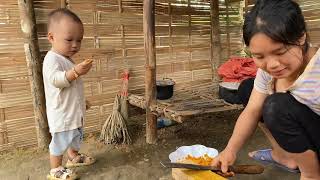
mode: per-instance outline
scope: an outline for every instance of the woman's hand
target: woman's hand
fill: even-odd
[[[78,64],[74,67],[77,74],[79,75],[83,75],[87,73],[91,68],[92,66],[92,62],[94,62],[90,59],[87,59],[82,62]]]
[[[212,163],[211,164],[211,165],[216,167],[220,167],[222,172],[225,173],[229,172],[228,171],[228,167],[234,163],[236,159],[236,153],[231,150],[226,148],[226,149],[223,150],[218,156],[214,158]]]

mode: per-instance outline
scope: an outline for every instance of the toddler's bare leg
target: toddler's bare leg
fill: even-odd
[[[51,169],[57,168],[58,167],[62,165],[62,160],[63,156],[62,155],[60,156],[56,156],[50,155],[50,163]]]
[[[67,152],[69,160],[71,160],[75,158],[78,154],[78,151],[75,150],[71,148],[68,148]]]

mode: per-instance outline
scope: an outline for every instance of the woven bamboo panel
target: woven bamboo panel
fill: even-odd
[[[0,79],[0,99],[1,103],[0,112],[0,150],[15,147],[21,147],[36,144],[36,132],[34,126],[33,113],[33,109],[31,101],[31,96],[29,83],[27,75],[26,61],[24,60],[25,56],[23,46],[23,40],[20,28],[20,19],[18,11],[17,1],[9,0],[5,2],[1,2],[0,9]]]
[[[300,3],[307,23],[307,27],[309,31],[311,43],[316,46],[320,46],[320,32],[319,34],[320,28],[320,3],[319,1],[305,0],[299,0],[298,2]]]
[[[111,110],[115,94],[119,91],[121,74],[124,68],[130,68],[129,90],[133,92],[144,92],[144,75],[145,71],[143,22],[142,18],[143,0],[68,0],[68,7],[79,15],[84,23],[85,33],[81,50],[75,57],[75,61],[79,62],[85,58],[92,57],[94,61],[91,71],[84,77],[86,98],[93,104],[92,108],[87,111],[85,127],[86,132],[98,132]],[[203,89],[202,83],[212,81],[212,67],[210,59],[210,34],[211,30],[210,7],[210,0],[156,0],[156,28],[157,78],[169,77],[176,81],[176,90],[188,89],[196,84],[200,84],[197,89]],[[22,36],[17,0],[7,0],[0,3],[0,146],[0,150],[17,147],[33,146],[37,144],[33,109],[27,68],[23,46],[24,41]],[[229,56],[239,53],[243,46],[241,32],[242,16],[241,2],[237,0],[230,0],[227,4],[220,0],[220,29],[222,49],[222,59],[227,60]],[[61,6],[60,0],[34,0],[39,42],[42,56],[51,48],[46,37],[46,30],[47,14],[52,10]],[[320,31],[319,13],[320,3],[316,0],[301,1],[308,25],[313,44],[319,44],[320,40],[319,29]]]

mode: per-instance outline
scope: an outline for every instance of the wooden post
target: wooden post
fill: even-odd
[[[156,104],[156,60],[155,37],[155,0],[144,0],[143,9],[143,19],[144,41],[145,57],[146,61],[145,68],[146,68],[145,79],[145,87],[146,109],[146,142],[149,144],[155,144],[157,140],[157,128],[156,126],[157,122],[157,118],[151,111],[150,107]]]
[[[33,5],[33,0],[18,0],[19,10],[20,11],[21,27],[25,39],[24,46],[26,57],[27,64],[28,68],[28,73],[33,99],[35,122],[38,140],[38,149],[45,149],[49,147],[50,137],[47,119],[46,115],[45,98],[43,83],[42,72],[42,68],[38,41],[35,15]]]
[[[219,79],[217,71],[217,70],[220,64],[221,58],[221,46],[220,35],[219,28],[220,30],[219,15],[219,0],[212,0],[210,1],[211,5],[211,61],[213,72],[213,79],[216,83]]]

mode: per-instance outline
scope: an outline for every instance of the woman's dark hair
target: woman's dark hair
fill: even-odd
[[[309,45],[309,38],[307,33],[305,20],[301,10],[298,4],[292,0],[257,0],[257,2],[250,12],[246,15],[243,28],[243,37],[246,45],[249,46],[250,41],[253,36],[258,33],[262,33],[266,35],[270,38],[277,42],[282,43],[286,45],[299,45],[298,42],[301,37],[306,33],[307,37],[304,45],[303,46],[303,53],[307,52]]]

